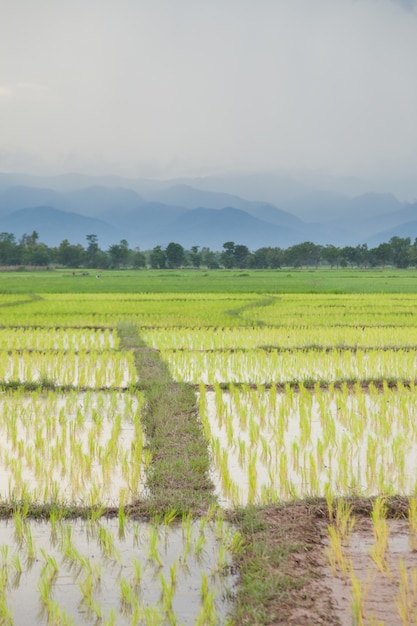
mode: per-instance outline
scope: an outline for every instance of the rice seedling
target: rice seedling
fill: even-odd
[[[127,579],[122,577],[119,581],[121,602],[122,604],[122,610],[125,612],[133,612],[134,609],[138,602],[137,596],[134,589],[130,583]]]
[[[416,623],[417,617],[417,569],[413,568],[408,572],[403,559],[400,559],[399,565],[400,579],[398,587],[399,587],[396,600],[396,604],[401,623],[405,626],[410,626]]]
[[[364,590],[361,581],[357,579],[354,572],[352,567],[349,568],[350,574],[350,580],[352,588],[351,613],[352,611],[352,626],[364,626],[365,622],[364,621],[365,616],[364,609]]]
[[[167,581],[164,576],[162,572],[159,573],[159,578],[161,586],[161,599],[164,611],[169,612],[172,608],[172,603],[173,597],[175,590],[175,586],[173,585],[171,580]]]
[[[157,527],[154,523],[151,523],[149,527],[149,539],[148,556],[149,560],[159,567],[162,567],[163,564],[159,554],[158,547],[158,539],[159,539]]]
[[[388,548],[389,536],[389,530],[386,518],[386,511],[387,513],[385,499],[381,497],[375,499],[371,515],[373,523],[373,532],[375,542],[370,551],[370,556],[374,561],[378,569],[382,573],[390,573],[390,568],[386,557],[386,553]]]
[[[410,545],[412,550],[415,551],[417,550],[417,497],[413,496],[409,498],[408,519],[409,529]]]

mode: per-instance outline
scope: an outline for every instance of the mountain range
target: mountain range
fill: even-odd
[[[13,233],[17,239],[36,230],[40,241],[54,247],[67,238],[70,243],[86,245],[86,235],[95,234],[102,250],[125,238],[131,248],[149,249],[157,245],[165,246],[173,240],[187,248],[196,245],[219,251],[226,240],[246,245],[253,250],[263,246],[279,246],[284,248],[304,241],[342,246],[366,243],[373,247],[395,236],[417,238],[417,202],[403,202],[392,194],[371,191],[356,195],[320,188],[280,177],[230,177],[160,181],[114,177],[92,177],[75,174],[52,177],[38,177],[21,174],[0,174],[0,232]]]

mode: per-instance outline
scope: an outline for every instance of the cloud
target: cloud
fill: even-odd
[[[5,85],[6,84],[0,85],[0,99],[20,98],[29,99],[38,99],[42,97],[46,92],[47,88],[41,85],[33,83],[26,83],[22,82],[22,83],[11,84]]]
[[[417,7],[417,0],[392,0],[390,1],[407,11],[414,11]]]
[[[6,98],[10,98],[12,95],[12,90],[10,86],[4,85],[0,85],[0,99]]]

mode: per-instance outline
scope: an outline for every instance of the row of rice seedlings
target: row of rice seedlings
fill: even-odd
[[[149,451],[144,450],[144,438],[140,417],[144,399],[142,394],[123,394],[113,391],[99,394],[78,394],[74,392],[64,395],[50,393],[44,396],[39,393],[24,395],[18,392],[5,394],[0,399],[0,431],[3,444],[0,453],[0,461],[3,471],[0,483],[1,497],[6,500],[31,500],[41,502],[73,502],[94,505],[101,503],[132,502],[144,489],[144,473],[151,460]]]
[[[386,500],[382,497],[377,497],[374,502],[371,514],[373,534],[373,542],[368,549],[370,564],[366,573],[359,578],[355,572],[349,545],[354,528],[355,519],[352,515],[352,506],[339,498],[335,507],[332,498],[328,499],[330,522],[328,529],[328,544],[326,551],[329,564],[334,575],[343,579],[344,583],[351,588],[351,604],[352,624],[360,626],[369,623],[384,624],[370,614],[366,606],[367,599],[372,592],[372,587],[377,575],[390,578],[390,585],[393,590],[393,598],[400,623],[406,626],[416,623],[417,617],[417,567],[409,564],[402,558],[396,561],[389,548],[390,533],[387,512]],[[416,498],[412,496],[409,500],[408,519],[408,529],[404,528],[404,534],[408,533],[410,550],[414,552],[414,545]],[[390,598],[384,597],[384,603],[390,602]]]
[[[54,541],[50,543],[48,524],[35,524],[23,519],[24,538],[35,536],[35,557],[29,564],[25,559],[24,541],[16,541],[10,528],[6,527],[2,533],[3,540],[7,539],[0,549],[0,582],[1,588],[0,619],[7,615],[10,620],[1,623],[21,623],[21,610],[33,615],[41,611],[39,624],[72,623],[82,624],[99,622],[105,624],[189,624],[214,625],[224,621],[231,606],[228,600],[236,580],[230,569],[232,554],[241,549],[241,537],[214,512],[196,521],[186,515],[180,524],[171,524],[176,512],[162,519],[154,520],[149,524],[128,521],[122,536],[116,520],[81,523],[58,522]],[[32,592],[37,589],[37,600]],[[62,621],[52,621],[59,616]],[[200,585],[193,584],[200,579]]]
[[[212,384],[216,382],[244,382],[260,384],[268,382],[279,383],[314,380],[327,382],[349,380],[377,379],[414,380],[417,364],[417,352],[406,350],[386,351],[377,349],[373,350],[306,350],[294,352],[283,352],[275,350],[268,352],[261,350],[226,352],[202,352],[162,350],[160,355],[169,365],[172,376],[176,379],[197,384],[201,382]]]
[[[242,319],[271,326],[275,325],[293,327],[295,318],[299,326],[321,326],[325,327],[345,325],[356,326],[372,325],[393,326],[414,326],[413,317],[417,300],[415,294],[364,294],[345,294],[341,295],[317,294],[281,294],[279,298],[267,306],[252,307],[241,312],[240,316]]]
[[[373,385],[367,393],[358,384],[351,393],[345,384],[341,389],[322,390],[317,386],[314,392],[301,387],[297,393],[287,385],[285,392],[277,394],[275,387],[268,390],[264,388],[240,390],[232,387],[230,392],[225,392],[217,385],[214,392],[208,392],[202,384],[199,399],[200,413],[206,437],[210,444],[221,495],[231,504],[262,503],[305,496],[324,496],[328,489],[337,494],[366,495],[400,493],[412,493],[417,486],[413,469],[417,452],[417,426],[408,416],[417,412],[417,388],[392,390],[386,386],[380,393]]]
[[[110,350],[117,349],[119,345],[119,339],[116,333],[107,328],[102,330],[68,329],[58,328],[52,329],[18,328],[6,329],[2,328],[0,331],[0,350],[12,351],[21,349],[24,345],[25,350],[44,350],[71,351]]]
[[[320,326],[314,327],[314,338],[311,327],[292,327],[290,331],[285,325],[281,327],[250,327],[209,329],[205,328],[186,328],[176,329],[160,328],[143,330],[142,336],[148,345],[161,350],[189,350],[193,351],[251,349],[263,347],[270,348],[274,347],[285,349],[314,346],[324,348],[346,347],[385,348],[389,346],[396,349],[403,347],[415,347],[417,343],[417,328],[364,326],[351,327],[345,326],[334,327]]]
[[[178,298],[176,294],[170,294],[170,298],[156,299],[137,298],[137,294],[119,294],[115,297],[110,294],[102,294],[105,298],[99,298],[99,294],[83,294],[89,296],[83,299],[81,294],[44,294],[42,300],[34,301],[16,307],[11,311],[4,309],[5,313],[2,322],[3,326],[20,326],[37,327],[48,326],[53,327],[60,326],[67,327],[71,326],[116,327],[121,320],[132,321],[142,326],[213,326],[224,326],[242,324],[237,317],[230,314],[229,309],[242,308],[260,297],[252,293],[238,298],[217,298],[208,299],[202,294],[203,298]]]
[[[24,352],[3,353],[0,362],[0,380],[26,382],[48,382],[58,385],[68,385],[84,387],[126,387],[135,382],[137,378],[132,352],[122,352],[81,351],[77,353],[57,351],[52,354],[48,352]]]

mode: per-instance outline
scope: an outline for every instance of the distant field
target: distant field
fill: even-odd
[[[345,270],[337,269],[301,270],[281,269],[267,271],[263,270],[169,271],[171,270],[107,271],[100,272],[100,278],[96,279],[96,271],[92,270],[85,276],[79,269],[73,274],[71,270],[65,270],[34,272],[0,272],[0,293],[5,294],[46,293],[171,293],[295,293],[417,293],[417,271],[413,269],[405,270],[388,269],[384,270]]]

